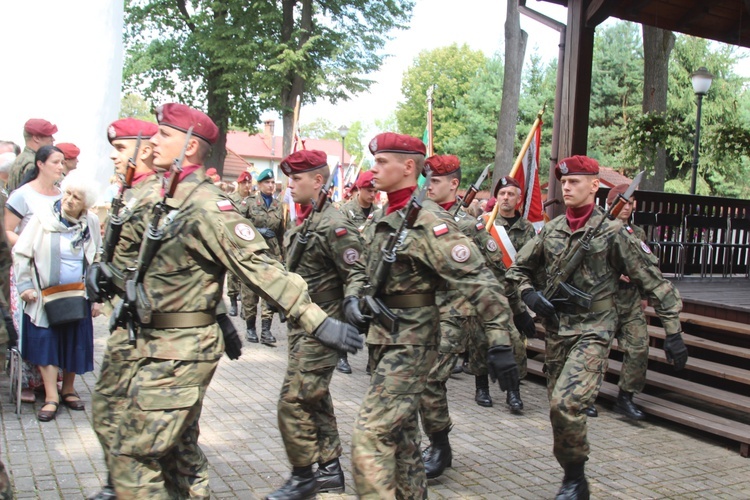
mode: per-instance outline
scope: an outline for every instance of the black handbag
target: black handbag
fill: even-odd
[[[52,286],[42,290],[42,303],[50,326],[58,326],[82,320],[86,317],[88,304],[86,299],[85,284],[83,282]]]

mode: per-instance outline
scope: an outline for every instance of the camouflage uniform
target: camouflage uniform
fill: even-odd
[[[619,321],[616,336],[620,348],[623,352],[623,361],[618,385],[620,389],[629,393],[640,393],[645,386],[648,361],[648,348],[649,338],[645,314],[641,307],[641,295],[636,284],[618,280],[619,291],[615,294],[614,299]],[[640,241],[646,242],[646,234],[640,227],[630,224],[624,228]]]
[[[105,463],[109,466],[111,447],[120,422],[120,415],[128,403],[128,388],[139,354],[135,348],[130,345],[128,331],[118,327],[107,339],[99,376],[92,395],[93,426],[104,452]],[[122,297],[124,293],[124,271],[135,266],[143,235],[147,228],[147,219],[153,204],[160,200],[160,183],[156,175],[149,175],[133,185],[124,195],[124,205],[119,215],[123,222],[121,234],[112,256],[111,268],[120,276],[114,280],[118,295]]]
[[[420,396],[425,387],[428,374],[437,357],[439,338],[439,310],[437,306],[397,307],[407,299],[402,296],[414,294],[426,300],[447,282],[448,289],[456,289],[473,305],[484,322],[493,345],[509,345],[509,307],[492,274],[484,264],[484,260],[469,239],[460,232],[453,221],[442,219],[441,208],[428,199],[399,251],[381,296],[399,317],[400,329],[394,335],[375,320],[371,322],[367,341],[374,363],[370,383],[358,416],[353,435],[353,466],[358,495],[363,498],[426,498],[426,479],[420,451],[417,412]],[[373,249],[367,256],[368,274],[372,275],[381,256],[380,251],[391,233],[400,227],[404,209],[387,215],[379,210],[363,232],[366,248]]]
[[[342,450],[329,385],[339,352],[325,346],[305,333],[294,320],[288,322],[289,353],[288,364],[278,403],[278,423],[290,463],[295,467],[309,466],[317,462],[326,463],[340,456]],[[293,272],[300,275],[307,283],[310,296],[330,317],[345,321],[342,306],[343,297],[358,296],[366,280],[362,256],[362,245],[356,229],[333,205],[328,204],[320,213],[311,212],[310,238]],[[284,247],[287,253],[304,226],[300,225],[288,230],[284,238]]]
[[[36,152],[27,146],[26,146],[16,159],[10,169],[7,187],[8,194],[18,188],[27,172],[34,168]]]
[[[0,306],[10,314],[9,302],[4,292],[9,285],[9,269],[12,262],[10,247],[5,234],[4,221],[0,219],[0,284],[2,288],[0,291]],[[0,500],[13,499],[13,493],[12,486],[4,465],[0,460]],[[7,331],[4,319],[0,316],[0,366],[6,367],[6,348],[9,341],[9,332]]]
[[[563,468],[585,462],[589,453],[585,410],[595,399],[606,372],[609,351],[618,321],[614,303],[619,275],[626,274],[647,293],[662,321],[667,334],[681,332],[679,317],[681,302],[678,291],[661,274],[656,266],[656,260],[648,247],[631,237],[619,221],[605,221],[601,229],[592,240],[590,249],[580,266],[567,282],[593,297],[592,310],[583,310],[575,306],[557,306],[558,317],[544,321],[546,332],[546,352],[545,367],[550,405],[550,418],[553,430],[555,456]],[[540,234],[518,252],[516,262],[508,271],[506,277],[520,292],[533,288],[533,279],[539,269],[544,269],[550,277],[557,269],[560,261],[585,231],[585,227],[572,232],[563,214],[545,225]],[[595,226],[605,214],[596,207],[587,225]]]
[[[341,206],[339,209],[348,219],[354,223],[359,231],[362,231],[367,220],[371,219],[376,209],[375,205],[373,204],[370,209],[369,214],[366,215],[358,200],[358,195]]]
[[[189,497],[209,498],[207,460],[197,443],[199,434],[198,424],[204,395],[224,350],[223,336],[213,316],[222,295],[225,273],[228,269],[263,297],[272,301],[307,332],[313,332],[326,318],[325,312],[310,301],[304,281],[298,276],[286,272],[280,264],[266,255],[267,245],[252,225],[236,211],[227,197],[207,179],[202,167],[185,166],[183,179],[169,203],[175,210],[164,221],[164,236],[161,245],[145,275],[144,287],[156,319],[160,314],[164,321],[173,322],[186,313],[207,318],[194,326],[178,328],[150,328],[147,324],[139,331],[137,345],[140,357],[128,390],[128,406],[124,409],[111,451],[111,472],[119,499]],[[178,478],[175,492],[164,479],[165,473]]]
[[[227,293],[228,297],[233,298],[235,302],[240,295],[241,287],[240,281],[237,277],[230,273],[227,273]],[[238,192],[235,192],[228,196],[235,204],[240,212],[243,213],[246,209],[248,197],[241,198]]]

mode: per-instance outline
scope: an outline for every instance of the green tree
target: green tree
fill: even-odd
[[[120,118],[134,118],[148,121],[155,122],[155,116],[151,105],[141,95],[134,93],[130,93],[124,95],[121,99]]]
[[[399,132],[422,138],[427,122],[427,112],[426,93],[429,86],[436,85],[433,108],[433,139],[435,154],[447,153],[446,147],[450,140],[465,132],[464,124],[459,120],[457,108],[458,100],[471,90],[471,82],[482,68],[486,66],[486,58],[481,51],[473,51],[466,45],[454,45],[421,52],[415,59],[411,67],[407,69],[402,80],[401,90],[404,100],[397,105],[396,115]]]
[[[339,129],[342,125],[334,125],[331,121],[324,118],[320,118],[300,126],[300,128],[303,138],[329,139],[334,140],[341,141],[341,136]],[[358,164],[363,158],[363,151],[362,142],[364,131],[363,125],[360,121],[356,121],[346,125],[348,129],[345,140],[345,146],[346,150]]]

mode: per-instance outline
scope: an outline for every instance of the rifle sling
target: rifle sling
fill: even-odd
[[[569,315],[573,315],[582,314],[603,312],[614,308],[615,305],[612,296],[608,296],[608,297],[592,302],[591,308],[587,309],[573,304],[564,304],[556,305],[555,309],[559,312]]]
[[[192,328],[204,327],[216,323],[216,318],[215,311],[199,311],[197,312],[171,313],[152,313],[152,318],[151,323],[142,326],[145,328],[155,329]]]
[[[317,304],[321,304],[334,301],[335,300],[339,300],[344,298],[344,294],[343,289],[339,288],[328,290],[321,292],[309,292],[310,297],[312,301]]]
[[[436,304],[434,294],[405,294],[401,295],[392,295],[380,297],[383,304],[389,308],[405,309],[410,308],[417,308],[421,307],[432,306]]]

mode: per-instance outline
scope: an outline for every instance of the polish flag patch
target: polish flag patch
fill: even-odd
[[[448,224],[443,223],[433,227],[433,231],[436,237],[437,236],[441,236],[447,233],[448,233],[449,229],[447,225]]]
[[[338,227],[340,228],[335,229],[335,233],[337,237],[340,237],[346,235],[348,231],[347,230],[347,229],[343,227]]]
[[[223,211],[230,211],[234,210],[233,203],[229,200],[220,200],[222,201],[217,201],[217,205],[220,210]]]
[[[481,222],[480,222],[476,224],[476,229],[479,231],[481,231],[485,229],[485,225]]]

